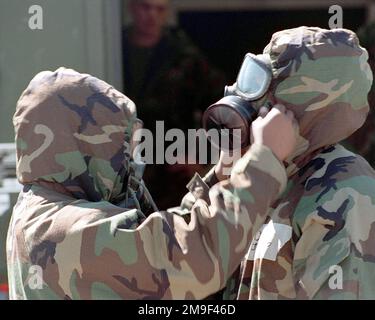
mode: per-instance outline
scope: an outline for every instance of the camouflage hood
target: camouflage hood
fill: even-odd
[[[276,33],[265,50],[271,56],[274,79],[268,99],[281,103],[294,112],[300,126],[300,141],[287,169],[289,176],[286,191],[271,205],[266,223],[262,226],[249,244],[249,250],[233,282],[228,283],[227,288],[233,288],[234,296],[240,299],[311,299],[327,300],[344,299],[374,299],[374,261],[375,209],[374,205],[375,173],[364,159],[353,154],[337,143],[362,126],[369,110],[367,97],[372,81],[372,74],[367,62],[368,56],[366,50],[360,47],[357,37],[352,31],[340,29],[330,30],[301,27]],[[337,287],[333,282],[340,283]]]
[[[60,68],[54,72],[46,71],[36,75],[19,99],[16,112],[13,119],[15,128],[17,151],[17,172],[19,181],[23,184],[38,184],[53,190],[71,195],[75,198],[93,201],[99,201],[104,200],[114,202],[123,199],[130,172],[130,156],[129,145],[133,125],[136,119],[136,111],[134,103],[122,94],[103,81],[86,74],[82,74],[70,69]]]
[[[373,79],[371,70],[368,62],[368,52],[360,46],[357,36],[352,31],[343,29],[327,30],[314,27],[300,27],[293,29],[285,30],[275,33],[270,42],[263,51],[271,57],[273,76],[274,77],[268,97],[281,103],[294,112],[300,126],[300,137],[297,149],[289,161],[288,174],[293,174],[321,148],[334,144],[348,137],[363,125],[367,116],[369,109],[367,98]]]

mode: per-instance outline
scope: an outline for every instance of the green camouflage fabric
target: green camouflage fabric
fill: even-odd
[[[132,135],[137,122],[135,105],[129,99],[106,83],[89,75],[81,74],[70,69],[61,68],[53,72],[42,72],[35,77],[19,99],[14,119],[17,148],[17,175],[24,188],[14,209],[7,237],[7,258],[11,299],[202,299],[220,290],[239,265],[248,248],[248,244],[265,220],[268,208],[286,187],[286,170],[267,147],[254,145],[234,170],[232,181],[219,184],[208,190],[209,175],[203,180],[197,174],[189,185],[190,194],[197,199],[188,218],[169,212],[158,212],[141,179],[142,166],[131,155]]]
[[[368,63],[368,52],[359,45],[356,34],[346,29],[325,30],[311,27],[300,27],[275,33],[264,51],[271,56],[274,79],[267,98],[282,104],[294,112],[300,126],[300,136],[296,151],[287,162],[288,182],[285,192],[272,205],[268,213],[267,223],[262,226],[252,241],[241,265],[227,285],[223,298],[252,299],[375,299],[375,173],[366,161],[337,143],[350,135],[363,124],[369,111],[367,96],[372,84],[372,73]]]

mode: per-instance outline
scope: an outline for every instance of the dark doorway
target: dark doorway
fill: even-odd
[[[274,32],[284,29],[296,27],[303,25],[308,26],[316,26],[324,28],[328,28],[328,21],[331,16],[328,12],[328,8],[322,9],[286,10],[237,11],[183,12],[179,13],[179,24],[208,57],[212,63],[223,70],[230,81],[234,81],[243,58],[246,52],[261,53],[263,49],[269,41]],[[366,8],[354,8],[350,9],[344,9],[344,18],[343,16],[344,27],[355,31],[366,22]]]

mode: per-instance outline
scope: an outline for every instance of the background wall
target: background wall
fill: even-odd
[[[14,113],[16,101],[29,82],[36,73],[43,70],[54,70],[61,66],[72,67],[81,72],[90,73],[103,79],[120,88],[122,87],[121,68],[120,26],[122,18],[121,5],[121,0],[9,0],[0,0],[0,143],[13,141],[13,129],[11,119]],[[28,12],[30,5],[39,5],[43,8],[44,30],[29,30],[28,22],[31,15]]]

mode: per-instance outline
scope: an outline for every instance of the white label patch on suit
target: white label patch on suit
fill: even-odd
[[[267,224],[262,226],[252,241],[246,256],[247,260],[265,259],[275,261],[278,253],[283,246],[291,239],[292,233],[292,227],[284,224],[274,223],[271,221]]]

